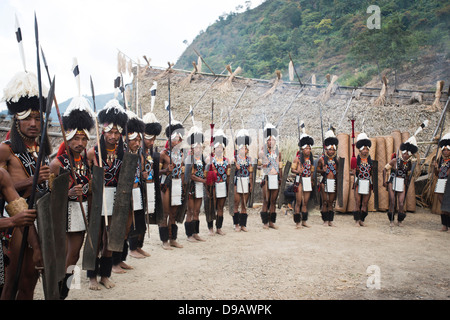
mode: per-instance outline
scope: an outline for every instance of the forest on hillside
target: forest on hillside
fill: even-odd
[[[243,72],[239,75],[251,78],[274,79],[276,69],[281,71],[286,80],[288,76],[288,66],[291,56],[300,78],[307,82],[312,73],[323,76],[329,74],[340,74],[340,83],[344,85],[363,85],[387,68],[401,71],[407,63],[414,62],[426,55],[441,54],[446,59],[450,59],[450,2],[434,0],[383,0],[379,1],[353,0],[340,1],[336,0],[267,0],[259,6],[239,12],[230,12],[219,17],[216,22],[203,31],[192,41],[176,63],[175,68],[191,70],[193,61],[197,61],[196,51],[200,54],[215,73],[220,73],[228,63],[234,68],[241,67]],[[379,7],[380,28],[369,28],[368,21],[374,13],[366,11],[371,4]],[[205,67],[203,71],[210,72]]]

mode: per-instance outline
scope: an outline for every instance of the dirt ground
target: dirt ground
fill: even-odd
[[[356,227],[351,214],[335,214],[335,227],[323,226],[319,210],[310,211],[309,228],[296,229],[293,222],[292,213],[283,208],[278,211],[277,223],[279,230],[263,229],[258,209],[250,209],[247,232],[234,232],[231,215],[226,213],[223,229],[227,235],[209,236],[203,215],[201,218],[200,234],[207,241],[195,243],[187,242],[183,226],[179,225],[179,241],[185,248],[166,250],[161,248],[157,226],[150,225],[150,237],[146,235],[144,248],[152,255],[144,259],[138,259],[128,256],[126,262],[135,268],[123,274],[113,274],[112,279],[116,286],[111,289],[103,288],[97,292],[89,290],[85,271],[81,271],[80,288],[71,290],[67,300],[218,300],[433,300],[448,300],[450,296],[450,276],[448,269],[450,262],[450,232],[441,232],[440,216],[429,213],[428,209],[420,209],[415,213],[409,213],[402,227],[390,227],[385,212],[373,212],[368,215],[365,227]],[[39,282],[34,299],[43,299],[42,286]],[[377,279],[368,285],[368,279]]]

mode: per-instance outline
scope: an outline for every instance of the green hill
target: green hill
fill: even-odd
[[[241,13],[231,12],[218,18],[216,22],[198,35],[180,57],[175,67],[192,70],[192,62],[198,60],[193,48],[198,51],[215,73],[220,73],[226,65],[232,63],[233,68],[242,67],[242,76],[252,78],[273,79],[276,70],[281,70],[284,79],[288,78],[289,53],[291,54],[300,77],[304,81],[308,81],[313,73],[322,78],[328,73],[340,75],[340,85],[363,85],[381,73],[385,69],[404,71],[408,63],[419,61],[423,56],[439,54],[444,56],[444,61],[450,59],[450,1],[424,0],[413,1],[407,0],[380,1],[350,0],[345,1],[329,0],[267,0],[256,8]],[[366,25],[371,13],[367,13],[367,8],[374,4],[380,7],[381,29],[369,29]],[[203,71],[209,72],[204,65]]]

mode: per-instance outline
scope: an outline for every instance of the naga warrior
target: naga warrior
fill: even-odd
[[[249,154],[249,146],[252,140],[247,130],[242,129],[236,134],[235,142],[237,149],[235,156],[236,170],[234,180],[234,206],[233,223],[235,226],[235,231],[242,231],[247,232],[247,227],[246,229],[248,215],[246,210],[247,206],[248,198],[253,188],[253,171],[252,160]],[[239,211],[239,206],[241,207],[241,211]]]
[[[194,242],[201,241],[206,241],[199,236],[200,223],[199,216],[204,194],[204,186],[206,183],[206,164],[203,153],[203,149],[204,135],[198,127],[192,126],[187,136],[187,142],[190,147],[189,153],[185,160],[186,164],[191,164],[192,166],[190,183],[187,187],[189,188],[188,195],[187,216],[186,214],[185,228],[188,241]]]
[[[227,196],[228,184],[229,183],[228,178],[230,174],[230,161],[225,156],[225,149],[228,143],[228,139],[222,129],[219,129],[214,132],[213,141],[214,155],[211,164],[217,175],[217,179],[215,183],[215,194],[214,194],[217,213],[216,224],[216,233],[224,236],[224,232],[222,231],[224,207]],[[213,221],[207,223],[210,234],[213,234]]]
[[[163,219],[159,223],[159,233],[163,249],[173,249],[170,247],[182,248],[183,246],[177,242],[178,227],[176,223],[177,210],[179,206],[182,206],[182,202],[188,200],[183,198],[184,160],[183,151],[181,147],[184,133],[184,128],[181,122],[172,120],[170,125],[166,126],[165,133],[168,140],[166,149],[161,152],[160,157],[161,191],[163,210]]]
[[[31,195],[33,182],[41,140],[41,118],[38,82],[36,75],[30,72],[18,72],[6,86],[3,99],[6,103],[9,112],[12,116],[12,125],[6,141],[0,144],[0,166],[6,169],[10,175],[17,191],[22,198],[16,201],[24,208],[28,207],[26,200]],[[43,264],[41,250],[37,233],[34,225],[29,227],[28,244],[24,252],[24,262],[17,293],[17,299],[33,299],[34,290]],[[7,232],[8,241],[6,245],[9,255],[9,265],[6,269],[6,275],[2,298],[9,299],[12,293],[22,239],[22,230],[18,227]],[[50,172],[48,156],[51,152],[48,137],[44,137],[47,141],[45,145],[45,155],[44,163],[40,167],[37,188],[38,196],[48,192],[48,180]],[[45,106],[48,88],[42,87],[42,97]]]
[[[113,210],[115,193],[125,150],[122,133],[127,123],[128,117],[124,109],[119,103],[118,99],[111,99],[98,114],[99,123],[103,126],[99,144],[93,147],[88,151],[88,160],[91,165],[95,165],[104,168],[104,193],[106,208],[104,206],[102,216],[106,215],[107,222],[102,219],[101,235],[102,239],[101,254],[95,270],[88,270],[87,274],[90,280],[90,289],[95,290],[99,289],[96,275],[100,275],[100,283],[107,288],[113,288],[115,285],[110,279],[113,264],[112,259],[112,252],[107,249],[108,239],[106,230],[110,223]],[[99,157],[99,149],[101,154],[101,160]]]
[[[162,129],[161,125],[153,113],[149,112],[143,116],[144,125],[143,144],[142,152],[143,170],[142,174],[145,185],[145,192],[144,197],[145,201],[144,206],[146,210],[147,218],[149,223],[157,224],[158,217],[162,216],[162,208],[160,188],[159,169],[159,154],[154,145],[157,136],[161,133]],[[135,240],[129,239],[130,249],[130,255],[138,254],[145,257],[150,255],[142,249],[143,245],[144,239],[139,236]]]
[[[68,268],[75,265],[79,259],[81,247],[82,247],[86,228],[82,210],[80,204],[80,198],[87,220],[88,216],[88,198],[90,195],[89,185],[91,176],[85,150],[90,139],[90,131],[95,125],[94,114],[91,109],[89,101],[83,96],[79,96],[73,98],[62,118],[69,154],[66,151],[66,146],[64,142],[61,144],[56,158],[50,163],[51,177],[60,175],[60,168],[70,172],[70,181],[68,196],[67,221],[66,230],[67,248],[65,270],[69,270]],[[60,289],[61,299],[65,299],[70,291],[67,285],[67,279],[73,274],[67,272]]]
[[[278,149],[277,143],[278,135],[278,131],[272,124],[268,123],[264,129],[264,145],[259,155],[259,157],[264,176],[261,183],[263,198],[263,204],[261,213],[261,219],[265,229],[272,228],[277,229],[276,222],[276,203],[279,192],[281,177],[282,162],[281,161],[281,154]]]
[[[128,139],[128,146],[130,153],[139,153],[138,163],[136,169],[133,186],[132,195],[133,218],[128,233],[128,243],[130,251],[130,255],[136,258],[143,258],[150,255],[142,249],[146,230],[146,221],[144,200],[146,200],[145,191],[145,184],[146,182],[143,173],[145,169],[145,163],[142,140],[145,128],[145,123],[135,114],[131,111],[127,111],[128,117],[127,129]],[[126,266],[124,262],[127,254],[127,243],[124,244],[124,251],[121,260],[122,267]]]
[[[368,214],[368,203],[373,189],[372,178],[373,164],[369,152],[372,145],[371,141],[365,133],[360,133],[357,138],[356,147],[359,151],[359,155],[357,157],[357,165],[355,169],[351,170],[350,174],[354,176],[355,180],[354,181],[353,187],[355,198],[355,210],[353,213],[355,222],[357,226],[364,226],[364,221]]]
[[[333,131],[334,130],[329,130],[325,133],[324,146],[325,153],[319,158],[317,172],[322,175],[322,180],[320,184],[320,190],[322,201],[321,215],[325,225],[333,226],[334,214],[333,204],[336,198],[336,181],[338,174],[338,165],[337,152],[338,140]]]
[[[291,171],[292,173],[296,174],[294,185],[294,191],[296,195],[296,198],[293,217],[297,228],[301,228],[301,226],[310,227],[307,223],[308,217],[308,204],[312,190],[312,177],[314,170],[313,161],[312,146],[314,145],[314,141],[312,137],[304,132],[300,137],[299,145],[299,149],[292,164]]]
[[[400,226],[406,217],[405,208],[405,203],[407,191],[407,187],[409,184],[409,174],[412,168],[412,164],[411,160],[413,155],[418,152],[418,148],[415,136],[413,136],[400,145],[400,155],[394,158],[387,164],[383,170],[383,185],[387,188],[389,195],[389,210],[387,214],[390,222],[391,227],[394,223],[394,215],[396,202],[398,206],[398,225]],[[388,181],[386,181],[386,176],[387,170],[391,170]]]

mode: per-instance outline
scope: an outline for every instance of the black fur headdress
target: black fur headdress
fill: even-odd
[[[121,127],[121,128],[125,128],[128,120],[128,117],[123,107],[119,103],[118,99],[111,99],[105,106],[100,112],[99,110],[98,117],[99,123],[104,124],[110,124],[112,123]]]

